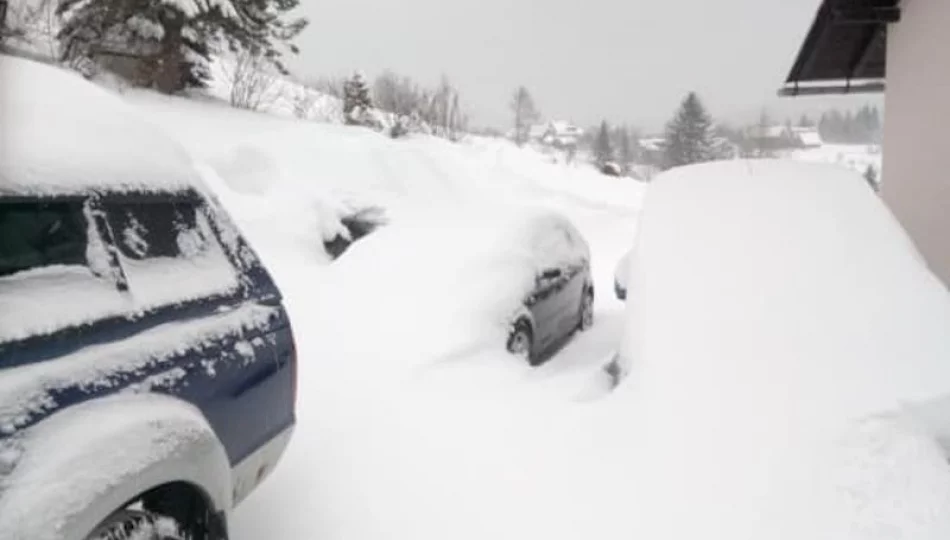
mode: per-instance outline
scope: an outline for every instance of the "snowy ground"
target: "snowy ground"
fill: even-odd
[[[603,527],[601,537],[622,536],[623,529],[603,520],[615,483],[610,471],[620,456],[592,460],[618,452],[610,415],[591,407],[590,400],[603,395],[606,383],[601,368],[615,349],[624,305],[613,297],[613,266],[631,243],[644,187],[635,181],[604,177],[589,168],[551,165],[545,157],[496,140],[477,138],[459,145],[428,137],[394,141],[367,130],[302,122],[146,93],[126,93],[126,98],[177,137],[207,166],[206,175],[278,280],[294,323],[301,362],[297,433],[277,471],[234,515],[235,539],[374,538],[578,538]],[[532,371],[505,352],[503,329],[489,327],[482,333],[457,306],[477,306],[474,290],[488,297],[500,294],[505,277],[462,272],[447,263],[458,228],[444,226],[458,213],[495,223],[503,206],[528,205],[555,209],[569,217],[590,242],[597,295],[595,328],[576,337],[545,366]],[[357,244],[336,263],[329,265],[320,243],[333,226],[340,205],[378,204],[386,207],[395,225]],[[551,508],[572,508],[560,519],[548,517]],[[469,245],[464,233],[453,245],[456,251]]]
[[[424,137],[394,141],[367,130],[303,122],[230,109],[221,105],[128,91],[125,98],[184,142],[279,282],[294,323],[301,364],[297,432],[279,468],[233,515],[233,536],[238,540],[373,539],[627,539],[677,523],[680,529],[724,534],[726,516],[743,525],[730,538],[757,538],[771,525],[734,509],[714,515],[710,508],[729,509],[723,472],[698,470],[708,481],[693,499],[716,503],[703,512],[677,506],[679,495],[670,489],[644,490],[637,479],[690,486],[691,479],[665,456],[661,438],[646,446],[633,426],[636,420],[663,435],[674,435],[661,420],[649,416],[631,388],[610,393],[601,368],[617,348],[624,322],[623,305],[613,298],[613,266],[632,244],[645,188],[635,181],[601,176],[589,168],[551,165],[545,156],[497,140],[475,138],[461,145]],[[504,328],[490,325],[494,301],[511,291],[505,259],[488,256],[462,264],[471,253],[488,253],[475,231],[479,220],[495,226],[518,204],[554,209],[571,218],[590,243],[597,296],[597,321],[592,331],[579,335],[542,368],[533,371],[503,351]],[[394,223],[352,247],[341,259],[330,265],[321,247],[346,206],[383,205]],[[753,456],[758,443],[737,424],[729,437],[706,433],[718,453],[705,462],[769,468]],[[912,437],[896,440],[890,424],[856,427],[857,453],[869,445],[893,444],[896,452],[934,457],[934,450]],[[833,470],[861,496],[868,468]],[[846,538],[868,538],[894,524],[885,520],[865,531],[856,529]],[[833,149],[800,159],[841,162]],[[686,383],[724,392],[728,386],[694,378]],[[663,406],[664,387],[660,384],[650,394]],[[889,480],[871,478],[892,496]],[[659,512],[645,516],[655,494]],[[685,516],[703,516],[711,526],[688,520]],[[945,484],[934,484],[935,494],[948,494]],[[705,266],[697,261],[688,271],[701,273]],[[923,465],[915,474],[936,478]],[[682,375],[665,373],[667,384]]]

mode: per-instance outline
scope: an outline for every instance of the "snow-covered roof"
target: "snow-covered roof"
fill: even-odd
[[[822,146],[823,141],[817,129],[796,129],[796,135],[801,142],[803,144],[807,146]]]
[[[618,390],[630,400],[631,424],[640,430],[642,445],[630,461],[640,466],[637,482],[646,486],[640,499],[631,502],[639,537],[662,538],[946,538],[950,533],[950,472],[936,443],[948,441],[950,384],[950,292],[928,269],[904,231],[860,176],[839,167],[773,160],[721,162],[675,169],[655,178],[644,203],[628,283],[627,319],[622,350],[630,372]],[[687,509],[691,519],[674,519]]]
[[[584,134],[584,130],[569,122],[565,121],[552,121],[548,123],[548,128],[554,131],[557,135],[564,136],[568,135],[578,137]]]
[[[653,137],[649,138],[641,138],[639,141],[640,146],[648,150],[657,151],[661,151],[665,142],[665,138],[661,137]]]
[[[180,190],[199,185],[200,181],[186,152],[160,129],[145,120],[115,94],[88,81],[68,70],[20,58],[0,54],[0,141],[0,195],[23,194],[72,194],[90,191],[159,191]]]

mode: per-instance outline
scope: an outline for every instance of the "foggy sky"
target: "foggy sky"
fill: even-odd
[[[300,10],[312,23],[297,40],[302,53],[290,62],[294,72],[303,77],[348,74],[359,68],[371,78],[387,68],[433,85],[444,72],[457,87],[475,125],[505,127],[510,123],[509,100],[518,84],[527,85],[545,118],[569,120],[586,127],[605,119],[654,131],[663,125],[687,91],[697,90],[715,117],[732,121],[752,121],[764,106],[776,117],[815,110],[827,104],[852,105],[880,99],[865,96],[851,99],[778,98],[774,95],[787,74],[821,0],[585,0],[302,0]]]

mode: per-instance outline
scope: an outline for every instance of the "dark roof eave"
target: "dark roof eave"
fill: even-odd
[[[786,80],[786,86],[804,82],[847,81],[858,79],[884,81],[886,65],[886,24],[899,21],[900,15],[899,0],[824,0],[817,12],[814,20]],[[831,85],[825,85],[829,88],[836,88]]]
[[[876,81],[860,82],[854,83],[850,81],[833,81],[821,84],[801,86],[797,84],[787,84],[781,88],[777,92],[780,97],[854,94],[881,93],[885,91],[886,87],[885,81]]]

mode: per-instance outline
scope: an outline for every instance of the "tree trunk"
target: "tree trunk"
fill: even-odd
[[[184,89],[184,82],[185,78],[183,72],[185,65],[183,54],[183,42],[182,33],[184,22],[182,14],[168,9],[165,16],[160,18],[165,31],[157,58],[153,82],[156,89],[165,94],[170,94]]]
[[[8,6],[8,0],[0,0],[0,45],[2,45],[5,39],[7,30],[6,22]]]

